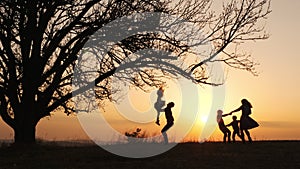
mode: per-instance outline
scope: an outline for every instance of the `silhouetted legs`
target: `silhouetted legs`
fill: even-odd
[[[172,127],[174,123],[172,122],[168,122],[161,131],[162,134],[164,139],[164,143],[167,144],[168,144],[168,139],[166,131],[171,127]]]
[[[236,141],[235,138],[236,135],[239,135],[237,136],[243,140],[241,134],[240,135],[239,131],[233,131],[232,139],[234,143]]]
[[[163,132],[162,134],[164,139],[164,143],[167,144],[168,144],[168,137],[166,132]]]
[[[247,135],[249,143],[250,142],[252,142],[252,137],[251,139],[250,132],[247,130],[245,130],[246,135]]]
[[[230,144],[231,140],[231,133],[229,129],[227,128],[225,128],[220,131],[222,131],[224,135],[223,138],[223,142],[226,143],[226,139],[228,138],[228,141]]]
[[[241,130],[241,135],[243,143],[245,143],[244,132],[245,132],[248,138],[248,141],[251,142],[252,142],[252,139],[250,135],[250,133],[247,129],[245,130]]]

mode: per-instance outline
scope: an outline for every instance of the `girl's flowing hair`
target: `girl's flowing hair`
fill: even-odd
[[[246,106],[250,108],[252,108],[252,106],[250,102],[246,99],[242,99],[241,103],[242,101],[242,105]]]

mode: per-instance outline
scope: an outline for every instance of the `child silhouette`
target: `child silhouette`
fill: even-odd
[[[158,125],[160,125],[159,116],[160,118],[160,113],[164,111],[163,108],[165,104],[165,101],[163,99],[163,95],[164,91],[162,87],[161,86],[157,92],[157,100],[154,105],[155,110],[156,108],[157,114],[157,118],[155,123]]]
[[[232,116],[233,121],[229,124],[225,126],[227,127],[232,126],[233,130],[232,139],[234,143],[235,141],[235,137],[237,134],[239,138],[240,137],[242,139],[240,132],[239,126],[239,122],[241,121],[237,120],[237,116]]]
[[[230,115],[228,114],[223,114],[223,111],[222,110],[218,110],[217,113],[217,120],[219,128],[222,132],[224,134],[223,138],[223,142],[226,143],[226,138],[228,138],[228,142],[230,143],[231,142],[230,138],[231,134],[231,131],[226,127],[224,122],[222,118],[223,117]]]

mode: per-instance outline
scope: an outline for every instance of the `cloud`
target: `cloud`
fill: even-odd
[[[300,128],[300,122],[292,121],[259,121],[260,126],[270,128]]]

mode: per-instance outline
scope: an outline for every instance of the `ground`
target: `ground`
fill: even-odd
[[[224,144],[219,142],[195,143],[183,143],[179,144],[167,152],[160,155],[148,158],[138,159],[126,158],[115,155],[108,152],[95,145],[85,145],[81,146],[75,145],[64,145],[57,143],[51,143],[28,146],[14,146],[3,144],[0,148],[0,169],[97,169],[103,168],[107,169],[161,169],[235,169],[295,169],[300,168],[300,141],[258,141],[251,144],[234,143],[236,144]]]

